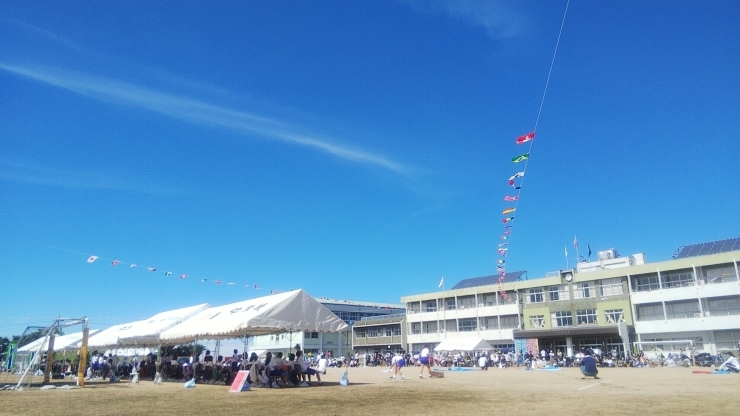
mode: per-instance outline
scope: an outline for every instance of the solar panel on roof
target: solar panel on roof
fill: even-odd
[[[459,289],[482,286],[489,285],[493,285],[498,284],[499,275],[490,275],[479,277],[466,279],[461,281],[451,288],[454,289]],[[526,270],[524,271],[518,271],[506,273],[504,276],[503,283],[507,283],[519,280],[521,280],[521,277],[526,274]]]
[[[707,255],[728,252],[740,250],[740,237],[728,239],[689,245],[679,248],[680,252],[676,257],[677,259],[691,257]]]

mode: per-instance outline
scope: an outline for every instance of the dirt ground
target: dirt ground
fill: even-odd
[[[418,378],[419,368],[406,368],[407,380],[390,380],[384,368],[362,368],[349,369],[350,386],[343,387],[338,382],[344,369],[329,369],[323,380],[325,385],[301,388],[259,389],[241,393],[229,393],[226,386],[198,385],[192,389],[184,389],[182,383],[155,385],[150,381],[143,381],[138,385],[129,385],[126,381],[117,384],[99,382],[87,383],[85,389],[0,391],[0,414],[66,415],[70,414],[115,415],[121,414],[172,415],[284,414],[357,415],[472,415],[476,414],[601,415],[619,415],[738,414],[740,402],[740,375],[693,374],[699,368],[606,368],[600,370],[600,380],[582,379],[578,368],[569,368],[558,371],[491,368],[487,371],[445,371],[443,379]]]

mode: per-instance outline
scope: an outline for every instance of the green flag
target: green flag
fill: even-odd
[[[512,162],[517,163],[528,159],[529,155],[529,153],[525,153],[525,154],[512,158]]]

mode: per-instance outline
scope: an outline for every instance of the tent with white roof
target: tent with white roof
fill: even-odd
[[[493,347],[486,341],[482,339],[470,338],[455,338],[445,340],[435,347],[433,351],[484,351],[493,350]]]
[[[120,325],[115,325],[89,338],[88,345],[89,348],[140,346],[154,346],[158,344],[160,333],[184,321],[200,312],[209,308],[209,304],[201,304],[184,308],[163,312],[155,315],[148,319]]]
[[[291,331],[342,332],[347,331],[348,325],[302,289],[253,299],[207,309],[161,333],[160,338],[162,344],[182,344],[204,339],[233,339]]]
[[[79,347],[79,342],[83,336],[83,331],[54,337],[54,351],[62,351],[66,349],[75,348]],[[36,340],[17,349],[17,353],[36,352],[41,348],[41,351],[48,351],[48,338],[44,336]],[[89,332],[91,335],[101,331],[97,329],[90,329]]]

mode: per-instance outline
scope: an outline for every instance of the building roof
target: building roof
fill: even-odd
[[[677,259],[721,253],[729,252],[737,250],[740,250],[740,237],[728,239],[682,246],[678,248],[672,258]]]
[[[494,285],[499,283],[499,275],[490,275],[488,276],[476,277],[463,280],[456,284],[452,289],[462,289],[466,288],[490,285]],[[502,283],[508,283],[522,280],[522,276],[526,276],[527,270],[505,273]]]
[[[378,302],[360,301],[344,300],[336,299],[332,299],[324,297],[316,297],[315,299],[320,303],[328,307],[328,305],[345,305],[354,306],[375,308],[384,309],[405,309],[405,305],[401,304],[383,303]]]

